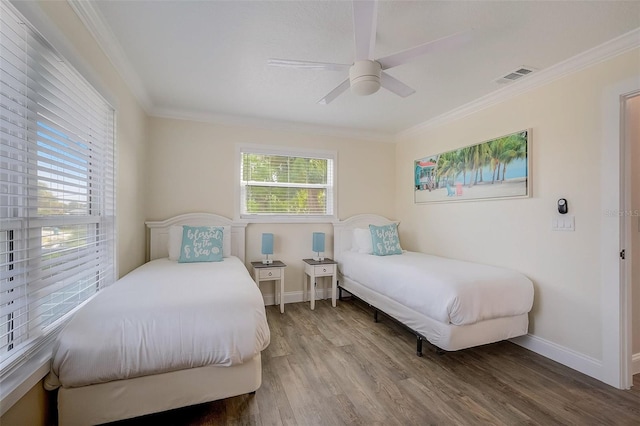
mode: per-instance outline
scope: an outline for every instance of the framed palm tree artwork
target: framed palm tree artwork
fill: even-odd
[[[425,157],[414,161],[414,199],[416,203],[446,202],[531,197],[531,191],[531,130],[527,129],[506,135],[477,144],[438,154]]]

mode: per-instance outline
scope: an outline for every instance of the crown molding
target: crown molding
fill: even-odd
[[[396,141],[404,137],[410,136],[430,128],[439,126],[462,118],[548,84],[561,78],[640,47],[640,27],[550,67],[537,72],[489,94],[407,129],[396,134]]]
[[[140,78],[127,58],[120,44],[111,29],[95,6],[93,2],[84,0],[67,0],[67,2],[94,38],[107,57],[113,65],[142,107],[148,113],[152,108],[152,103],[148,94]]]
[[[160,108],[155,108],[150,113],[152,117],[183,120],[230,126],[234,126],[279,131],[292,132],[315,135],[319,135],[368,141],[390,143],[395,143],[395,134],[390,132],[364,130],[306,123],[283,121],[253,117],[233,115],[204,113]]]

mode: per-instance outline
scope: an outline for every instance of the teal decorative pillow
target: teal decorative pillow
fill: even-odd
[[[373,249],[373,254],[380,256],[402,254],[402,249],[400,245],[399,237],[397,229],[397,224],[393,223],[385,226],[380,226],[368,225],[371,233]]]
[[[211,227],[203,226],[199,227],[183,226],[182,244],[178,263],[208,262],[223,261],[223,227]]]

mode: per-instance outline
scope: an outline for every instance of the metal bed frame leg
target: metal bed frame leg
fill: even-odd
[[[437,355],[443,355],[448,352],[430,343],[426,338],[422,336],[417,332],[404,324],[400,323],[403,326],[416,336],[416,355],[419,357],[423,357],[423,341],[427,341],[430,347],[433,347]],[[379,323],[379,312],[381,312],[386,315],[383,311],[380,311],[374,306],[359,298],[358,296],[351,294],[351,298],[354,298],[363,302],[369,306],[373,311],[374,322]],[[399,323],[399,321],[394,319],[393,317],[389,317],[393,320]],[[338,288],[342,290],[339,286]]]

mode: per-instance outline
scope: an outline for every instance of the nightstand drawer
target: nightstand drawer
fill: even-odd
[[[331,264],[327,264],[329,265],[320,265],[314,266],[314,272],[315,276],[332,275],[334,274],[335,269],[335,265]]]
[[[269,279],[271,278],[276,279],[280,278],[281,274],[281,270],[278,268],[275,268],[271,269],[260,269],[259,272],[259,278],[262,279]]]

